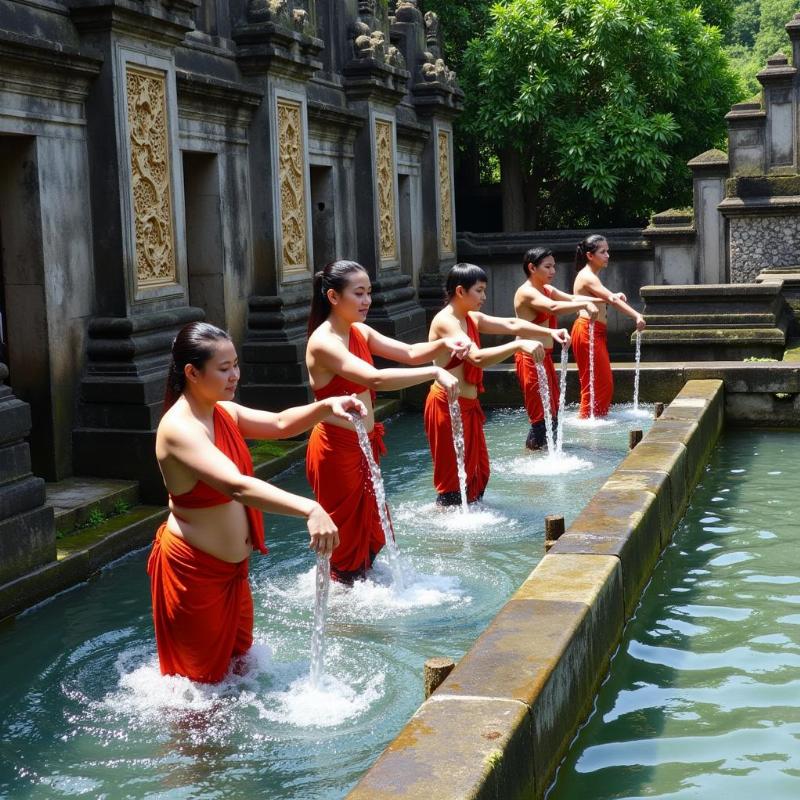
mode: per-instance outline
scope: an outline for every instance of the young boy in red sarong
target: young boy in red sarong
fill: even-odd
[[[581,311],[573,326],[572,333],[573,351],[578,368],[581,394],[579,417],[584,418],[592,416],[591,401],[591,363],[590,322],[594,325],[594,417],[606,416],[613,398],[613,378],[607,344],[607,316],[606,305],[601,305],[597,319],[592,322],[587,311]],[[644,318],[627,303],[627,299],[623,293],[611,293],[600,280],[600,272],[607,267],[609,259],[608,241],[602,235],[592,234],[577,245],[575,264],[577,273],[573,285],[573,294],[592,297],[618,309],[634,319],[637,332],[643,330],[646,324]]]
[[[466,333],[472,344],[467,355],[447,358],[446,354],[436,356],[435,362],[451,372],[458,380],[460,389],[459,404],[464,432],[468,503],[481,500],[489,478],[490,468],[483,427],[485,418],[477,396],[483,390],[482,377],[483,368],[500,362],[517,352],[524,352],[540,363],[544,355],[544,346],[532,336],[549,342],[551,336],[564,345],[570,340],[566,331],[554,331],[522,319],[490,316],[479,311],[486,299],[487,276],[483,269],[473,264],[460,263],[452,267],[446,279],[445,294],[447,304],[432,320],[429,332],[430,341]],[[424,412],[425,428],[434,461],[434,484],[437,494],[436,504],[443,506],[455,505],[461,502],[456,459],[448,399],[435,384],[427,396]],[[493,347],[481,348],[480,333],[515,335],[517,339]]]
[[[598,308],[591,298],[568,294],[551,285],[555,275],[555,260],[552,250],[542,247],[528,249],[523,258],[523,270],[527,279],[515,292],[514,305],[517,317],[553,329],[558,328],[557,319],[559,315],[585,310],[591,319],[597,319]],[[545,415],[539,388],[539,377],[534,361],[525,353],[517,352],[514,357],[517,375],[523,393],[524,403],[531,425],[526,441],[526,447],[531,450],[539,450],[544,446],[546,438]],[[548,379],[550,406],[554,429],[556,427],[559,404],[559,387],[552,357],[552,346],[546,348],[543,365]]]

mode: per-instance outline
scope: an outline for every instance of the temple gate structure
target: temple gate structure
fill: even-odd
[[[407,0],[0,0],[0,311],[2,318],[0,409],[15,425],[0,437],[0,500],[13,482],[27,481],[23,506],[0,502],[0,524],[21,513],[30,516],[43,502],[42,482],[78,475],[136,479],[145,502],[163,502],[164,491],[153,453],[171,341],[183,323],[204,318],[230,331],[242,357],[242,401],[265,408],[282,408],[311,398],[303,354],[313,272],[334,258],[355,258],[368,269],[374,288],[371,322],[382,331],[401,338],[425,338],[425,312],[416,294],[419,284],[440,286],[439,276],[456,260],[452,125],[464,97],[441,56],[438,19]]]

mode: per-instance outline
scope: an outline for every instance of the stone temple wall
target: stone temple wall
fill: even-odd
[[[453,124],[464,99],[455,76],[441,58],[439,18],[420,9],[414,0],[103,0],[0,0],[0,320],[9,388],[30,407],[32,423],[29,439],[34,473],[53,481],[74,474],[137,479],[146,500],[163,500],[163,485],[152,455],[171,342],[180,325],[203,317],[229,330],[241,353],[243,401],[265,408],[285,407],[311,398],[303,359],[313,272],[335,258],[357,259],[369,271],[374,287],[372,325],[401,339],[425,338],[425,313],[416,293],[420,283],[435,283],[455,260],[455,215],[453,193]]]
[[[800,216],[789,217],[779,216],[745,216],[731,219],[729,225],[729,250],[731,283],[752,283],[765,268],[797,265],[798,260],[798,243],[800,243]]]

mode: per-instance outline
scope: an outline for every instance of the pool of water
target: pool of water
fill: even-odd
[[[686,514],[644,594],[597,699],[594,714],[577,737],[548,800],[624,798],[701,798],[795,800],[800,796],[800,471],[800,433],[730,432],[721,438]]]
[[[301,521],[267,516],[269,556],[252,558],[251,580],[256,608],[255,647],[221,684],[211,687],[158,675],[143,550],[104,570],[97,578],[28,612],[0,630],[0,796],[12,798],[272,798],[342,798],[404,724],[422,700],[422,663],[430,655],[461,656],[539,560],[543,550],[543,516],[563,512],[569,524],[626,452],[629,428],[650,424],[627,408],[616,408],[607,424],[592,428],[568,412],[565,451],[572,460],[567,474],[522,449],[528,425],[522,411],[497,411],[488,414],[487,435],[493,471],[483,507],[468,516],[435,512],[430,460],[420,415],[402,415],[387,423],[388,454],[382,467],[406,575],[405,590],[395,590],[383,555],[370,579],[349,590],[334,585],[330,596],[326,674],[319,688],[312,689],[308,680],[314,593],[314,562]],[[303,468],[297,465],[276,481],[286,489],[308,494]]]

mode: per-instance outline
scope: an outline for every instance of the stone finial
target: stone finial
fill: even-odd
[[[422,61],[420,67],[420,73],[423,81],[430,83],[437,82],[456,89],[458,85],[455,72],[449,69],[442,58],[437,58],[431,51],[425,51],[422,55]]]
[[[309,31],[311,20],[307,9],[303,8],[301,3],[294,3],[291,7],[288,0],[248,0],[247,9],[247,19],[252,22],[271,22],[305,34],[314,33]]]
[[[767,59],[767,66],[786,66],[788,63],[788,58],[782,51],[778,51]]]
[[[422,15],[419,9],[417,0],[399,0],[396,5],[395,16],[396,22],[415,23],[422,23]]]
[[[429,11],[424,14],[424,19],[426,30],[426,44],[429,51],[437,58],[441,57],[440,21],[438,15],[434,11]]]
[[[382,62],[386,60],[385,39],[385,35],[381,30],[372,31],[366,23],[359,21],[352,26],[353,36],[354,52],[355,58],[360,59],[371,58]]]
[[[393,45],[388,48],[386,55],[386,63],[398,69],[406,69],[406,62],[404,57],[399,49]]]
[[[358,5],[358,12],[359,16],[375,17],[376,4],[375,0],[359,0]]]

